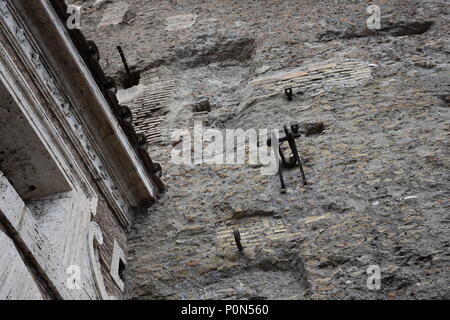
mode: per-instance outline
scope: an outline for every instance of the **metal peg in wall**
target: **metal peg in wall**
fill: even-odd
[[[234,237],[238,250],[241,251],[244,249],[241,243],[241,238],[240,233],[238,229],[234,229],[233,233],[234,235]]]

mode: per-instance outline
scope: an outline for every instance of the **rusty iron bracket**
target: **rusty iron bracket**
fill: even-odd
[[[283,125],[285,136],[278,139],[280,144],[285,141],[287,141],[292,153],[292,157],[289,159],[285,156],[280,146],[279,145],[278,151],[283,165],[288,168],[292,168],[298,166],[300,170],[302,178],[302,182],[303,186],[308,185],[306,178],[301,160],[295,140],[295,139],[300,137],[299,127],[298,123],[290,126],[290,130],[287,125]],[[280,179],[281,187],[281,193],[286,193],[286,187],[283,176],[282,172],[281,165],[279,165],[278,170],[278,174]],[[271,139],[268,139],[267,142],[268,146],[271,146]]]
[[[303,186],[307,185],[306,177],[304,171],[303,167],[297,147],[295,141],[296,135],[293,134],[293,132],[298,132],[298,125],[297,127],[291,126],[291,130],[290,132],[286,125],[283,126],[283,127],[287,140],[292,151],[294,160],[293,162],[294,166],[296,162],[301,172]]]

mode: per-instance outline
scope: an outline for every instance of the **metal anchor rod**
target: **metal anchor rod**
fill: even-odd
[[[122,62],[125,68],[126,72],[129,76],[131,75],[131,71],[130,70],[126,59],[122,49],[121,46],[117,46],[117,50],[118,50],[122,60]]]
[[[300,157],[298,151],[295,141],[294,135],[290,132],[289,131],[286,125],[283,126],[288,142],[293,154],[294,158],[298,165],[301,172],[303,183],[303,185],[307,185],[306,177],[303,168]]]

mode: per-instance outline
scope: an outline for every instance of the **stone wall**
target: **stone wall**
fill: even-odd
[[[169,188],[162,200],[139,218],[129,238],[131,271],[127,276],[130,286],[129,297],[137,299],[240,299],[349,299],[353,298],[386,299],[448,298],[449,260],[448,235],[448,147],[449,23],[446,1],[231,1],[137,1],[127,1],[128,19],[108,24],[103,19],[120,1],[105,2],[93,8],[93,1],[73,1],[84,5],[83,30],[95,38],[104,58],[103,63],[109,75],[118,79],[123,76],[123,67],[114,45],[122,44],[131,68],[145,80],[122,94],[136,116],[136,126],[145,133],[145,122],[158,122],[158,137],[150,147],[151,154],[163,165],[164,178]],[[278,176],[263,176],[256,165],[175,165],[171,160],[171,151],[182,148],[182,140],[171,140],[174,129],[185,129],[192,133],[195,119],[203,121],[205,129],[281,127],[284,123],[297,122],[308,132],[308,128],[324,128],[297,139],[309,185],[302,186],[298,170],[284,170],[288,193],[281,195]],[[157,98],[159,92],[150,90],[167,80],[174,81],[175,89],[158,107],[158,114],[147,113],[145,99]],[[367,7],[374,4],[381,7],[381,29],[376,31],[366,28]],[[371,264],[381,268],[381,289],[372,291],[367,285],[368,268]],[[232,229],[240,228],[244,247],[242,253],[233,247]],[[194,104],[206,98],[212,111],[196,114]],[[288,102],[283,90],[288,86],[294,89],[294,99]],[[155,133],[153,124],[147,126],[149,137]]]

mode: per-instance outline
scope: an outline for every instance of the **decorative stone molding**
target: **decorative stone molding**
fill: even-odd
[[[89,231],[88,241],[89,255],[89,259],[90,267],[94,281],[97,292],[99,298],[104,300],[109,299],[108,292],[107,294],[104,282],[99,258],[98,247],[103,244],[103,235],[101,230],[97,223],[91,220]]]
[[[119,245],[115,239],[114,241],[114,246],[112,260],[110,271],[110,273],[114,281],[123,293],[125,286],[125,285],[123,281],[120,276],[120,271],[119,269],[121,260],[123,264],[126,264],[126,258],[124,250]]]
[[[124,227],[128,227],[130,222],[130,205],[117,188],[118,183],[113,178],[107,167],[102,160],[100,155],[88,132],[63,91],[58,85],[52,73],[47,67],[41,56],[39,48],[23,27],[24,24],[8,1],[2,0],[0,3],[0,23],[3,29],[9,31],[7,34],[8,40],[15,45],[21,57],[30,67],[30,72],[34,73],[36,81],[40,87],[44,89],[46,97],[49,103],[48,107],[52,108],[61,124],[70,138],[71,142],[83,158],[85,162],[104,194],[109,204]],[[5,55],[1,54],[0,58],[4,63]]]

